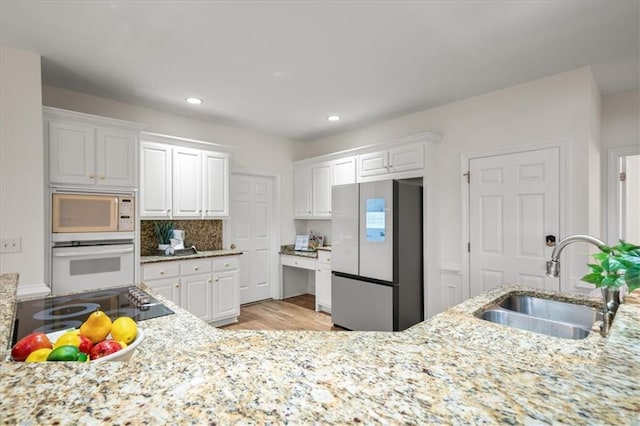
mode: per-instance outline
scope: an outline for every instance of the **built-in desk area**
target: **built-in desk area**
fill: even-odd
[[[280,277],[281,281],[282,297],[285,298],[307,293],[315,294],[316,298],[316,311],[331,312],[331,251],[330,247],[323,247],[311,252],[303,251],[295,251],[292,246],[282,246],[280,252],[281,272]]]

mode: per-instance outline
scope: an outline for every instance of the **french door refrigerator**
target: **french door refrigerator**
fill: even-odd
[[[387,180],[383,181],[332,186],[332,323],[351,330],[370,331],[396,331],[403,330],[423,320],[423,272],[422,187],[412,182]]]

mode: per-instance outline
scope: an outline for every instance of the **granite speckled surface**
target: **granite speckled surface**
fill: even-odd
[[[315,251],[297,251],[294,249],[296,245],[282,245],[279,254],[291,255],[296,256],[312,258],[317,258],[318,256],[317,252]]]
[[[222,220],[171,220],[175,225],[175,229],[180,229],[185,231],[185,242],[187,248],[194,244],[198,251],[205,251],[218,250],[222,249]],[[141,255],[146,256],[152,256],[156,254],[158,242],[155,235],[154,226],[155,222],[165,222],[169,220],[141,220],[140,234]]]
[[[244,252],[237,250],[214,250],[212,251],[200,251],[196,254],[181,256],[140,256],[140,262],[141,264],[162,262],[171,261],[187,260],[192,259],[211,257],[231,256],[236,255],[240,255]]]
[[[130,362],[91,364],[69,363],[23,364],[6,360],[0,364],[0,417],[4,423],[41,424],[127,424],[227,424],[231,423],[314,424],[431,424],[435,423],[458,424],[637,424],[640,405],[640,294],[630,295],[620,307],[608,338],[592,333],[584,340],[557,339],[483,321],[472,316],[477,310],[516,289],[505,287],[483,294],[403,332],[392,333],[372,332],[230,331],[213,328],[167,301],[176,314],[139,323],[148,335]],[[8,284],[12,278],[2,277],[2,322],[4,329],[12,319],[15,287]]]

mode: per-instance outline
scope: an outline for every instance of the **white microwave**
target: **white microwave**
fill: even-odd
[[[98,194],[52,193],[52,232],[70,234],[97,233],[132,233],[135,229],[135,197],[131,195],[124,196],[120,195]]]

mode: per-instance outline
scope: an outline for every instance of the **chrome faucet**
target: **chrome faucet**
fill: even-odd
[[[600,248],[607,245],[606,243],[595,237],[587,235],[574,235],[565,238],[558,242],[554,248],[551,256],[551,260],[546,262],[546,275],[550,277],[559,277],[560,265],[559,257],[563,249],[568,245],[574,242],[585,242],[590,243]],[[612,318],[615,312],[617,306],[613,307],[608,299],[607,294],[603,291],[604,304],[603,305],[603,323],[601,329],[602,334],[604,337],[608,333]]]
[[[551,260],[546,262],[546,275],[550,277],[559,277],[560,267],[559,257],[563,249],[568,245],[574,242],[587,242],[597,246],[599,248],[602,246],[606,246],[606,243],[594,237],[587,235],[574,235],[565,238],[558,242],[554,248],[551,256]]]

